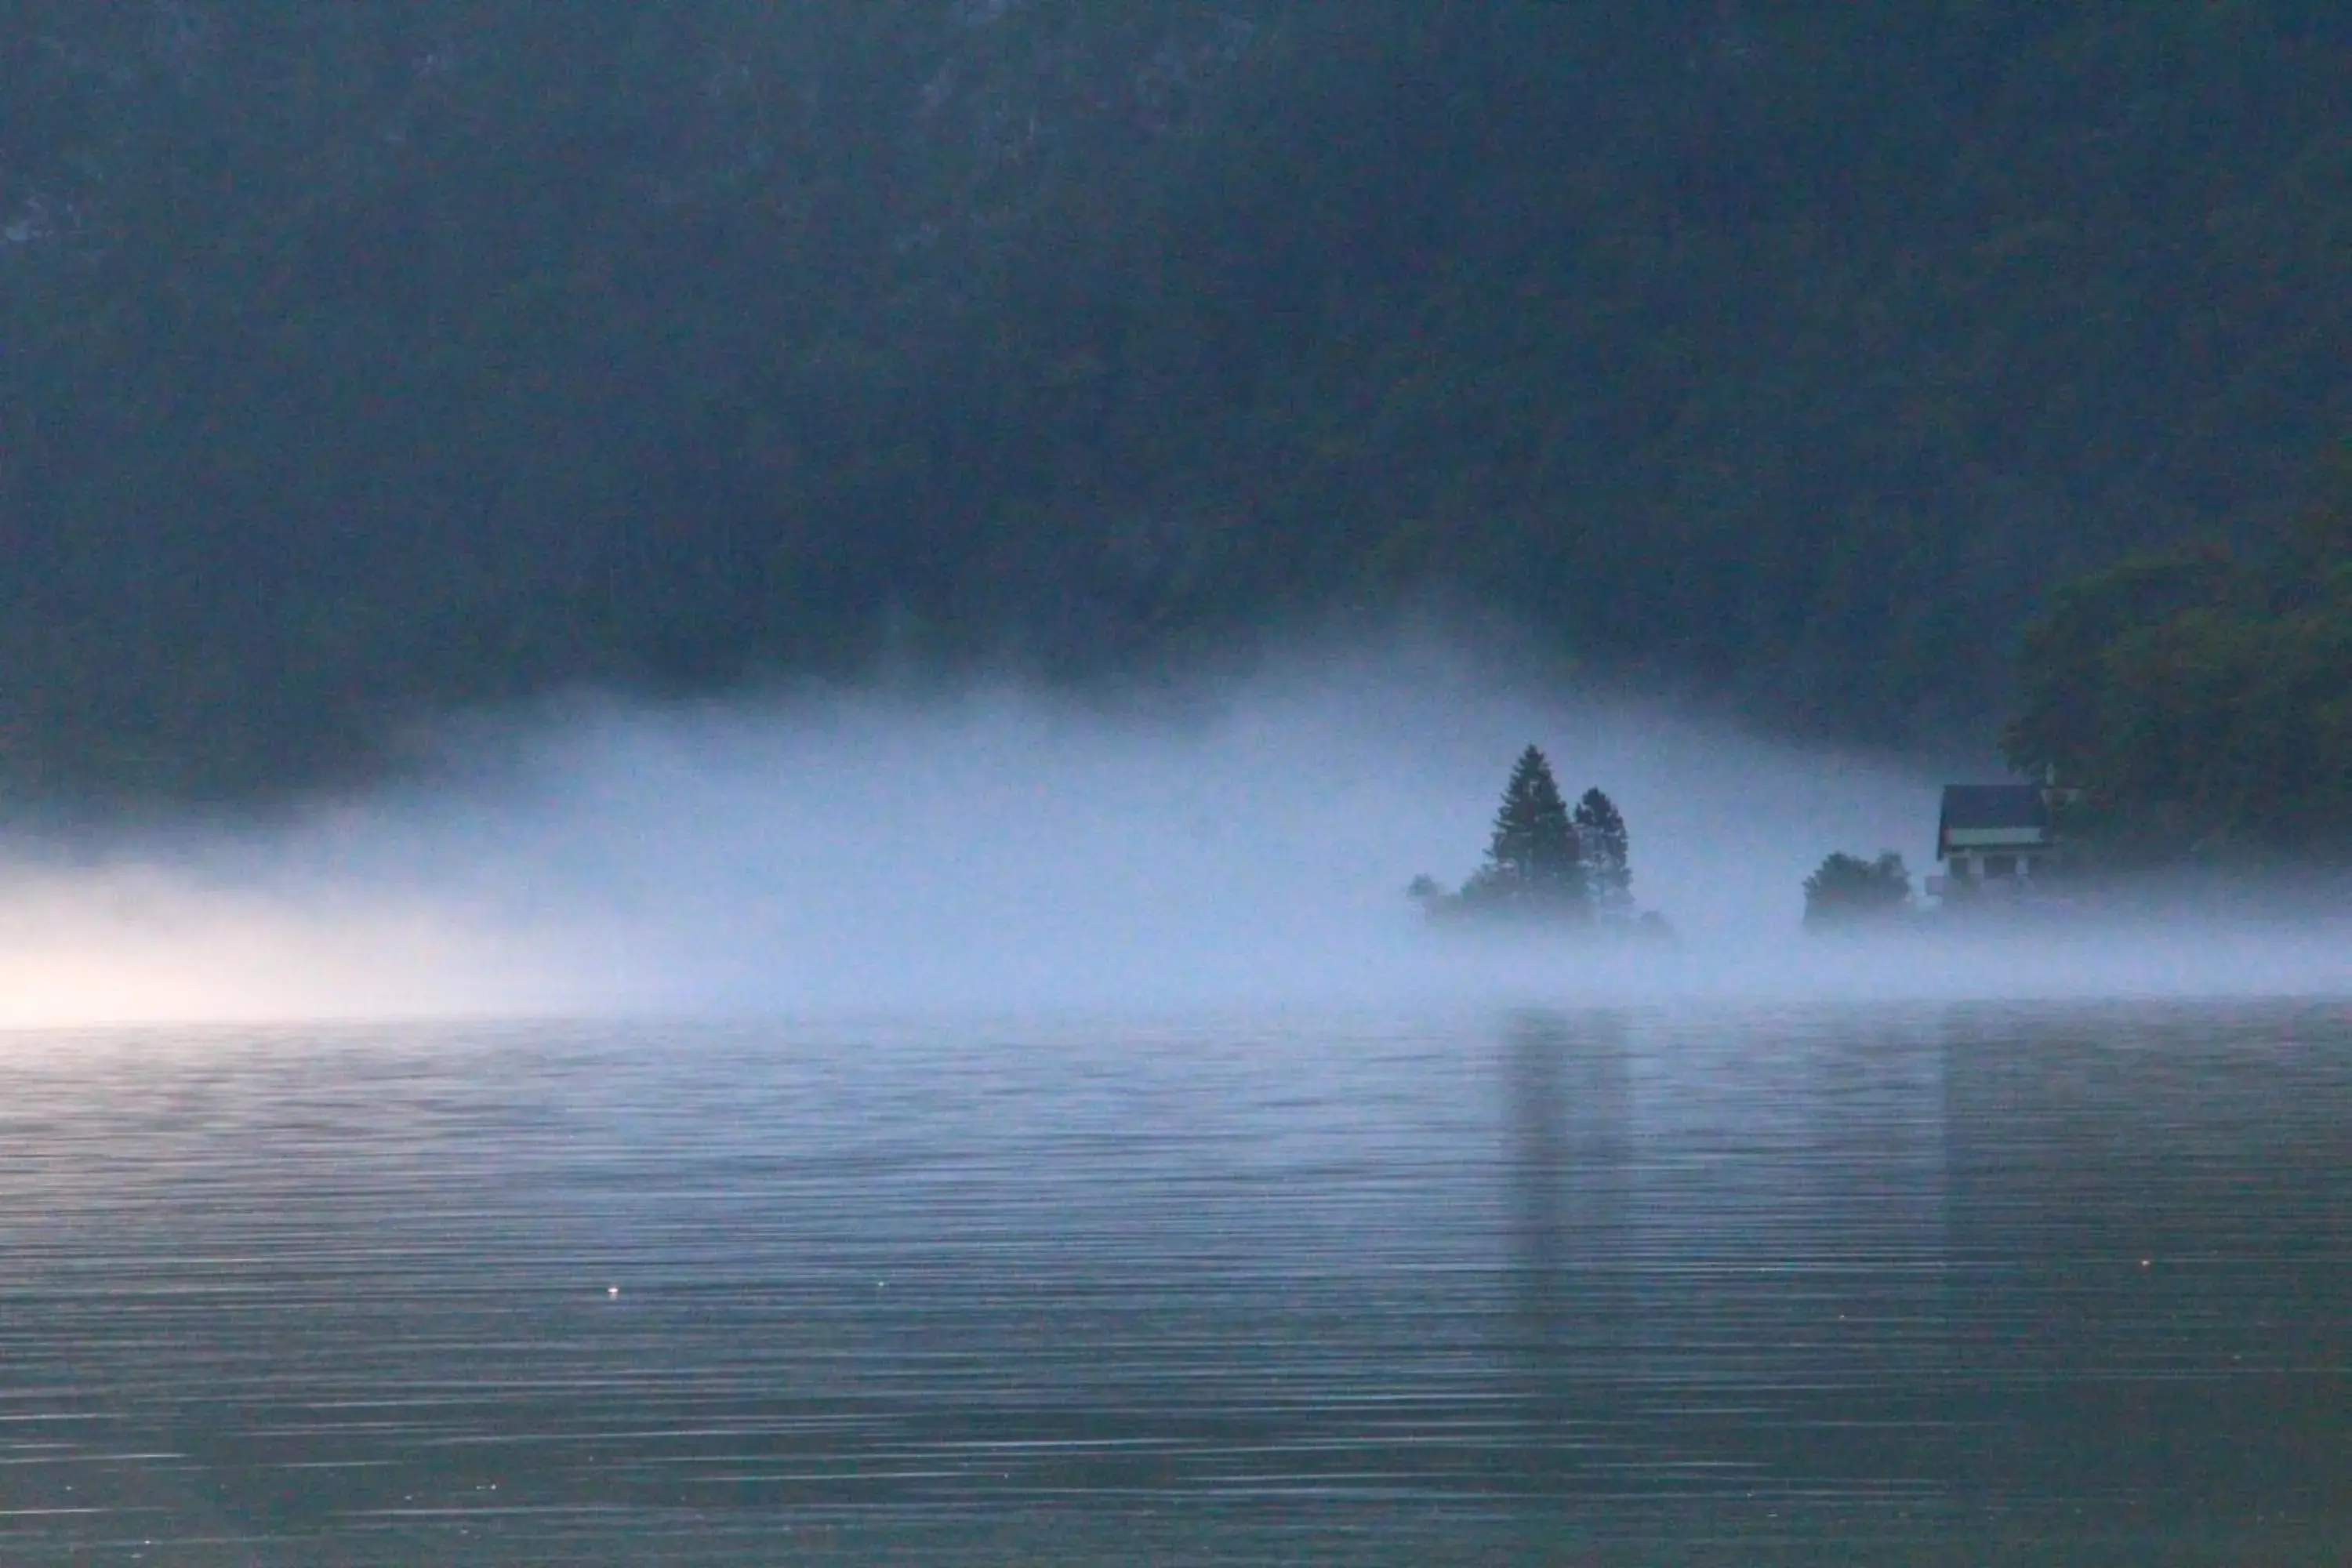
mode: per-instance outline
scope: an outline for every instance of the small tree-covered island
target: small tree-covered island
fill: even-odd
[[[1672,929],[1658,912],[1635,910],[1627,826],[1616,805],[1598,787],[1588,789],[1570,811],[1546,754],[1531,742],[1516,761],[1496,813],[1485,860],[1456,890],[1449,891],[1427,873],[1415,877],[1406,891],[1433,921],[1549,928],[1588,934],[1635,934],[1670,940]]]

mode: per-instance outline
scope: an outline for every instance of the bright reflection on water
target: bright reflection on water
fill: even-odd
[[[2328,1562],[2352,1534],[2352,1011],[2339,1004],[1559,1014],[1381,1024],[1275,1016],[1172,1026],[714,1030],[628,1026],[17,1037],[0,1047],[0,1561],[216,1563],[953,1562]]]

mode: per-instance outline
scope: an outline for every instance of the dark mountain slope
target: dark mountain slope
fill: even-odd
[[[2015,630],[2059,579],[2190,533],[2239,532],[2292,508],[2315,450],[2352,413],[2352,20],[2336,5],[1936,3],[1676,7],[1409,0],[946,0],[675,7],[433,0],[400,6],[16,2],[0,52],[0,747],[20,788],[236,794],[363,770],[412,716],[581,681],[698,690],[779,669],[855,670],[884,647],[942,662],[1011,651],[1071,671],[1178,658],[1194,638],[1441,590],[1510,615],[1564,651],[1720,685],[1790,723],[1897,741],[1930,729],[1990,733]]]

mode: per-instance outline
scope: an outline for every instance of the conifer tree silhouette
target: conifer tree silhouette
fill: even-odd
[[[1476,907],[1551,916],[1580,916],[1590,911],[1586,865],[1577,832],[1547,758],[1531,743],[1516,763],[1496,814],[1486,861],[1463,891],[1464,902]]]
[[[1595,786],[1585,793],[1575,810],[1573,823],[1585,861],[1588,884],[1593,902],[1601,912],[1612,915],[1629,915],[1633,910],[1632,881],[1627,828],[1622,815],[1603,791]]]

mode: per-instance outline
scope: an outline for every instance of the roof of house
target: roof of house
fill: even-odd
[[[1945,828],[2046,828],[2050,822],[2042,789],[2030,784],[1949,784],[1943,789],[1940,822]]]
[[[1938,826],[1938,849],[1957,833],[1995,835],[2001,842],[2017,843],[2030,837],[2046,839],[2052,826],[2044,793],[2037,786],[2016,784],[1955,784],[1944,786]]]

